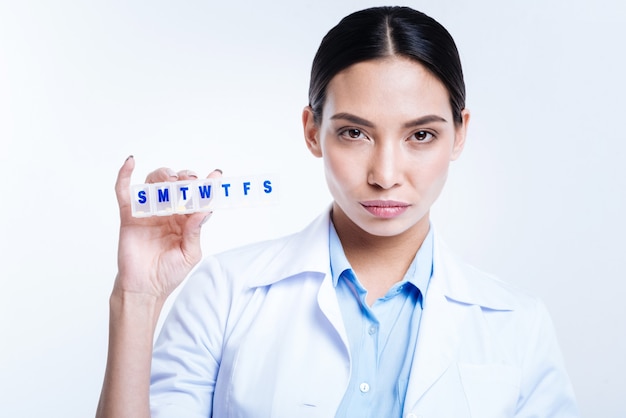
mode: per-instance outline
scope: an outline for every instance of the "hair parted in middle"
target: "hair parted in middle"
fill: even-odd
[[[352,13],[344,18],[325,35],[313,60],[309,90],[309,104],[313,110],[315,122],[320,123],[328,85],[336,74],[356,63],[395,56],[411,59],[420,63],[442,82],[448,92],[454,120],[458,125],[462,123],[461,113],[465,107],[465,87],[462,68],[456,44],[447,30],[434,19],[409,7],[387,6],[366,9]]]

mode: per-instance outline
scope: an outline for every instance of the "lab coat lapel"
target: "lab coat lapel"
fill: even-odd
[[[466,306],[449,301],[445,295],[438,277],[433,277],[424,305],[424,309],[419,331],[418,342],[414,353],[405,404],[411,406],[419,401],[427,391],[443,374],[456,359],[461,339],[463,325],[470,311]]]
[[[328,272],[321,285],[318,295],[318,303],[322,311],[337,333],[343,343],[346,354],[349,356],[349,347],[346,329],[345,326],[340,308],[330,272]]]
[[[258,272],[256,278],[250,281],[250,287],[270,285],[286,278],[299,275],[305,272],[309,274],[318,274],[323,277],[317,297],[320,309],[333,327],[344,346],[346,354],[348,350],[348,341],[346,331],[330,271],[329,246],[330,209],[321,215],[302,231],[293,235],[287,240],[280,240],[281,249],[273,250],[280,256],[264,257],[258,257],[259,266],[253,266]],[[291,260],[287,264],[282,260]],[[274,262],[278,259],[282,262]]]
[[[495,280],[471,266],[459,261],[435,235],[433,275],[424,302],[418,340],[414,353],[405,403],[406,410],[414,409],[427,392],[447,370],[463,356],[475,351],[485,354],[487,349],[483,344],[488,344],[490,332],[486,329],[482,312],[483,307],[491,310],[510,311],[515,310],[517,303],[513,292],[508,291],[508,285],[494,286]]]
[[[463,328],[471,312],[468,305],[449,299],[450,283],[458,283],[459,288],[455,290],[456,294],[462,293],[465,287],[464,279],[453,265],[454,261],[449,255],[436,238],[435,242],[433,275],[424,302],[417,345],[414,352],[405,405],[411,409],[424,395],[428,390],[445,372],[457,358],[463,333]]]

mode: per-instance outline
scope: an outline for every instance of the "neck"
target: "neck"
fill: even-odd
[[[407,230],[397,235],[391,236],[381,236],[373,235],[365,231],[353,222],[340,210],[335,207],[332,216],[334,225],[347,258],[360,281],[368,291],[368,299],[371,292],[373,297],[382,297],[391,286],[402,279],[429,231],[429,223],[428,214],[419,222]]]

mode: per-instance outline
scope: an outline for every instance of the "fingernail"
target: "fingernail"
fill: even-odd
[[[220,172],[218,173],[223,174],[222,170],[218,168],[219,169],[214,169],[213,172]]]
[[[201,222],[200,224],[201,226],[205,224],[211,217],[213,213],[212,211],[208,213]]]
[[[178,177],[177,173],[173,170],[169,168],[167,170],[167,174],[171,177],[176,177],[176,178]]]
[[[197,172],[196,174],[194,171],[190,170],[186,170],[185,173],[187,176],[191,177],[198,178]]]
[[[132,155],[130,155],[130,157],[129,155],[125,161],[127,161],[135,157]]]

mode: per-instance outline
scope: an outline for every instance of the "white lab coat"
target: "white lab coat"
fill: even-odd
[[[207,258],[194,271],[173,307],[155,347],[151,391],[153,417],[333,417],[346,390],[350,375],[348,340],[329,269],[328,233],[330,216],[326,212],[301,232],[281,239],[249,246]],[[403,417],[484,418],[578,417],[577,409],[548,313],[541,302],[457,260],[435,235],[433,276],[424,303],[424,309],[410,374]]]

